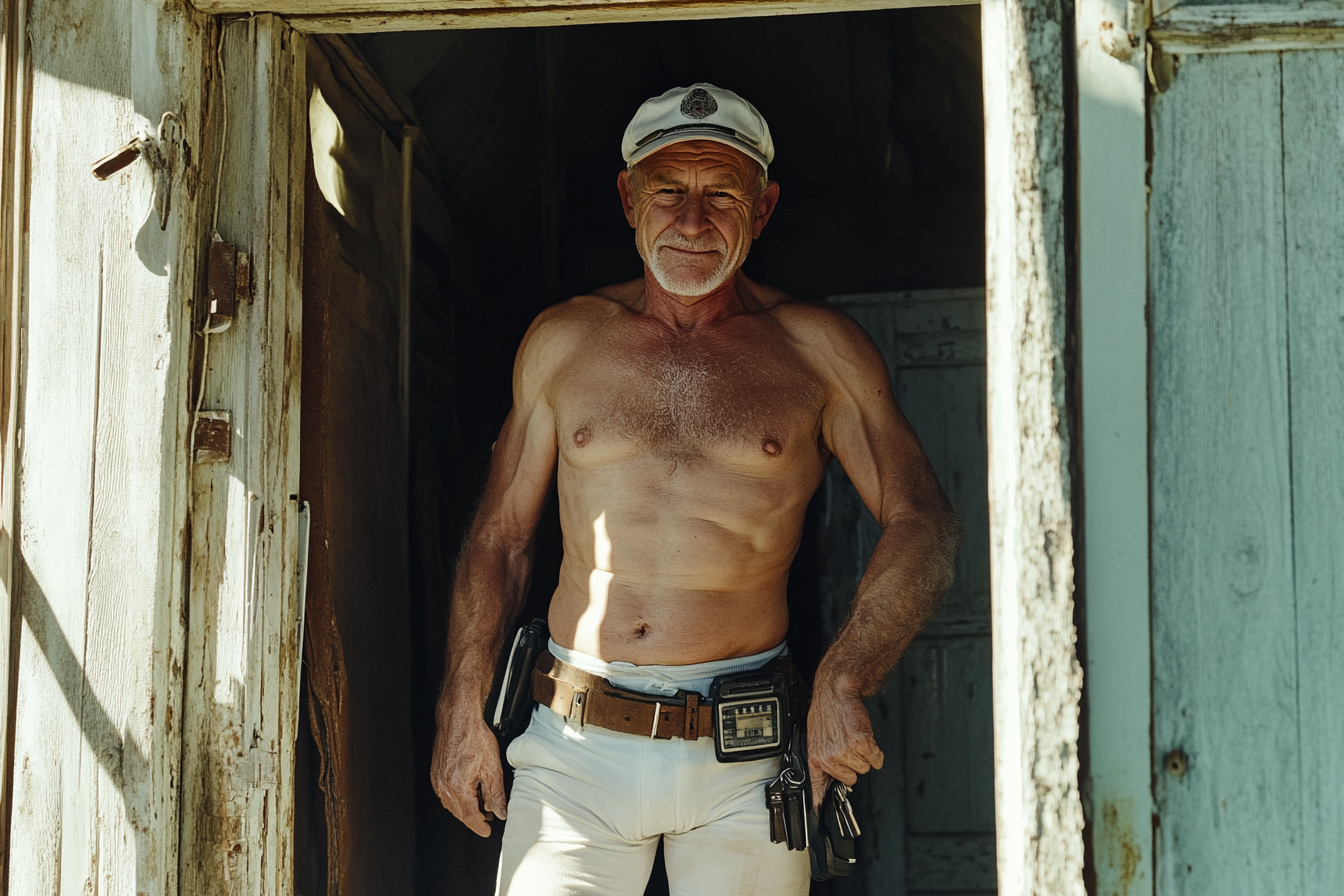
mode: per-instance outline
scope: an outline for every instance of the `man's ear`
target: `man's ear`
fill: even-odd
[[[753,239],[759,238],[766,224],[772,215],[779,198],[780,188],[778,182],[770,182],[757,200],[755,208],[755,218],[753,224]]]
[[[627,221],[633,229],[636,225],[634,213],[633,190],[627,170],[622,170],[618,173],[617,186],[621,199],[623,211]]]

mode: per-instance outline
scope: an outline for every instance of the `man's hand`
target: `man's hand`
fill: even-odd
[[[870,716],[860,697],[827,689],[819,690],[814,693],[807,721],[807,751],[814,807],[819,809],[830,781],[836,779],[853,787],[859,775],[883,767],[884,755],[874,739]]]
[[[456,713],[445,718],[440,716],[431,766],[431,783],[446,809],[481,837],[489,837],[491,832],[489,822],[495,817],[505,820],[507,811],[498,742],[481,716],[475,713]]]

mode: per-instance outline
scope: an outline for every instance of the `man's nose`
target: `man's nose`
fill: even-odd
[[[705,205],[706,198],[702,195],[692,193],[687,196],[680,209],[676,222],[679,230],[685,234],[693,236],[703,232],[710,227]]]

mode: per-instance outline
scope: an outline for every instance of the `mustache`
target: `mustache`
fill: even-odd
[[[712,231],[708,231],[700,236],[693,238],[675,230],[669,230],[660,235],[655,242],[654,248],[669,247],[686,251],[703,252],[714,251],[725,252],[727,248],[722,236]]]

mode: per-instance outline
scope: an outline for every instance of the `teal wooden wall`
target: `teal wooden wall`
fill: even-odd
[[[1344,894],[1344,100],[1344,50],[1185,56],[1169,90],[1153,99],[1150,225],[1153,675],[1157,885],[1158,896]]]

